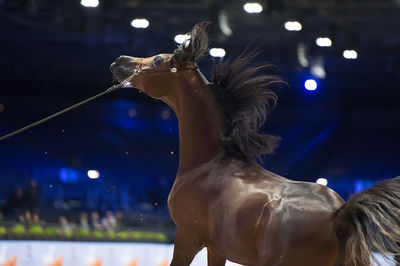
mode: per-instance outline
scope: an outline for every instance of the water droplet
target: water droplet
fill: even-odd
[[[137,111],[133,108],[131,108],[128,113],[129,117],[134,118],[137,116]]]
[[[165,110],[162,111],[161,114],[162,119],[166,120],[166,119],[170,118],[170,111],[165,109]]]

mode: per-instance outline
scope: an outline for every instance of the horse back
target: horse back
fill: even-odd
[[[327,250],[336,250],[338,245],[332,222],[334,211],[342,205],[344,201],[332,189],[313,183],[292,181],[276,175],[270,172],[253,168],[246,171],[233,173],[227,180],[222,189],[210,203],[209,212],[209,232],[212,242],[224,252],[228,259],[247,265],[256,265],[260,254],[286,254],[295,243],[310,251],[310,259],[312,258],[311,251],[320,248]],[[294,254],[301,249],[297,248],[289,253]],[[328,252],[332,258],[338,254]],[[243,261],[238,261],[239,257]]]

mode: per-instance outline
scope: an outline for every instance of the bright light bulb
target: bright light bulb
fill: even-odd
[[[330,38],[326,37],[320,37],[316,39],[316,44],[321,47],[328,47],[332,46],[332,40]]]
[[[328,180],[324,178],[318,178],[316,181],[316,183],[324,186],[327,186],[328,182]]]
[[[211,48],[209,52],[212,57],[221,57],[225,56],[226,53],[224,49],[222,48]]]
[[[82,6],[89,7],[97,7],[99,4],[99,0],[81,0],[81,2],[80,2]]]
[[[138,18],[140,19],[136,19],[132,20],[131,25],[132,27],[137,28],[147,28],[149,25],[149,21],[147,19],[143,18]]]
[[[262,12],[263,8],[259,3],[253,2],[252,3],[248,3],[244,4],[243,9],[248,13],[258,13]]]
[[[358,53],[354,50],[345,50],[343,53],[343,57],[347,59],[357,59],[358,55]]]
[[[287,21],[284,25],[285,29],[289,31],[301,31],[302,29],[302,24],[300,22],[296,21]]]
[[[312,91],[316,90],[318,86],[317,82],[313,79],[309,79],[305,81],[304,86],[306,90]]]
[[[87,173],[88,177],[91,179],[96,179],[100,177],[100,173],[96,170],[89,170]]]
[[[192,37],[188,34],[179,34],[175,36],[174,39],[176,43],[181,44],[185,42],[183,41],[185,41],[191,38]]]

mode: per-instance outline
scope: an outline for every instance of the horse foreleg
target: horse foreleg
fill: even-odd
[[[226,260],[226,259],[219,254],[214,248],[207,247],[207,254],[208,266],[225,266]]]
[[[203,243],[199,239],[195,239],[190,233],[182,233],[179,228],[175,239],[173,256],[172,261],[170,265],[173,266],[189,266],[192,261],[197,253],[203,248]]]

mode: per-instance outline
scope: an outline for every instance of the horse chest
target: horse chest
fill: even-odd
[[[188,227],[201,228],[205,227],[206,215],[206,206],[204,202],[204,194],[202,198],[202,193],[201,189],[191,182],[184,182],[176,181],[173,186],[170,192],[168,199],[168,204],[170,212],[171,217],[175,223],[179,227]]]

